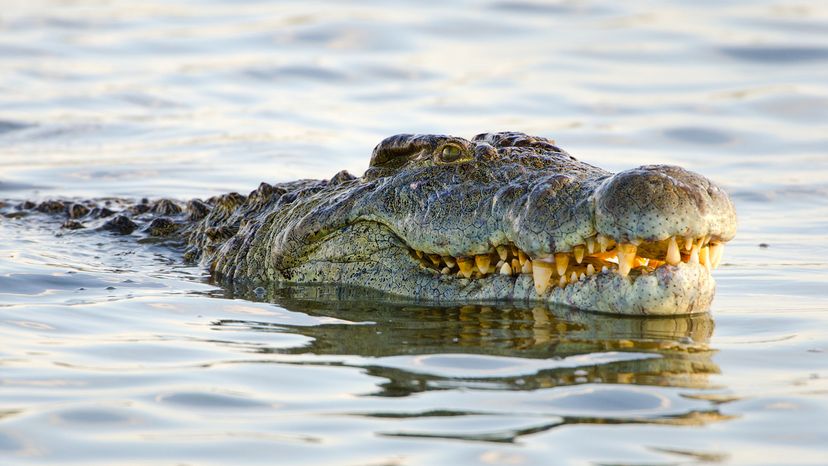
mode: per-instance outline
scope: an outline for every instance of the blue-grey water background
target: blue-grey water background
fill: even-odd
[[[65,234],[44,218],[0,218],[0,464],[305,464],[309,465],[510,464],[828,464],[828,3],[816,1],[399,1],[234,1],[3,0],[0,6],[0,199],[205,197],[229,191],[249,192],[262,182],[329,177],[344,168],[358,175],[366,168],[371,148],[385,136],[402,132],[436,132],[468,137],[484,131],[515,130],[550,137],[580,159],[614,171],[652,162],[678,164],[705,174],[729,190],[739,211],[740,229],[716,275],[719,290],[710,315],[662,319],[622,319],[576,312],[503,306],[449,308],[384,305],[380,302],[319,302],[290,289],[267,300],[211,285],[202,269],[182,264],[179,255],[164,247],[98,233]]]

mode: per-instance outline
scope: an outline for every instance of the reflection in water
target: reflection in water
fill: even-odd
[[[465,434],[418,432],[402,432],[386,433],[385,436],[398,437],[442,438],[471,441],[506,442],[510,443],[515,442],[519,437],[539,433],[563,426],[583,424],[600,425],[645,424],[680,426],[698,426],[714,422],[730,420],[735,417],[722,414],[717,410],[708,411],[693,411],[679,415],[650,418],[628,418],[588,416],[564,416],[552,422],[548,422],[519,429],[508,429],[500,431]],[[475,413],[453,412],[446,412],[417,414],[416,417],[431,416],[466,416]],[[398,416],[379,414],[368,414],[365,416],[394,417],[399,418]]]
[[[530,307],[516,303],[492,303],[450,307],[385,301],[372,297],[357,299],[354,291],[336,287],[297,286],[256,292],[239,288],[225,291],[224,297],[273,302],[289,310],[332,320],[317,326],[297,326],[250,320],[225,319],[213,323],[215,330],[296,333],[313,339],[307,346],[277,349],[254,346],[249,350],[267,354],[360,356],[362,362],[345,364],[364,368],[368,374],[385,380],[371,396],[402,397],[429,391],[467,389],[500,392],[521,392],[551,389],[565,390],[560,399],[549,404],[571,412],[529,427],[471,434],[404,432],[388,433],[395,436],[419,436],[510,442],[521,436],[568,424],[590,424],[649,423],[679,425],[697,425],[728,419],[715,408],[691,409],[675,412],[674,402],[658,394],[634,386],[652,386],[701,389],[711,388],[707,377],[720,371],[711,358],[715,351],[707,346],[715,326],[709,314],[668,318],[639,318],[603,315],[562,308]],[[414,412],[368,412],[359,416],[405,419],[452,418],[459,416],[492,416],[483,405],[480,410],[443,410]],[[300,364],[320,364],[304,360]]]

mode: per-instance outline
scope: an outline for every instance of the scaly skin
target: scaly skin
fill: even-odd
[[[204,201],[193,200],[179,214],[175,202],[155,203],[132,217],[137,221],[155,217],[147,232],[160,235],[177,235],[190,245],[185,257],[207,264],[218,279],[257,284],[281,282],[342,284],[369,288],[422,301],[467,302],[498,300],[543,301],[589,310],[621,314],[687,314],[707,311],[716,287],[709,271],[719,246],[735,235],[735,210],[726,193],[704,177],[674,166],[646,166],[614,174],[575,159],[546,139],[518,133],[479,134],[472,141],[450,136],[400,135],[387,138],[374,149],[370,167],[360,179],[342,171],[330,180],[305,180],[274,185],[263,184],[247,197],[234,193]],[[631,271],[614,272],[613,252],[629,247],[650,261],[649,267],[636,258]],[[564,265],[564,284],[556,270],[547,281],[539,271],[556,268],[554,254],[569,257],[569,266]],[[678,239],[682,260],[672,265],[664,262],[671,237]],[[593,253],[577,265],[578,253],[595,244]],[[598,245],[603,238],[609,252],[602,255]],[[496,250],[506,251],[502,262]],[[118,230],[127,218],[111,227]]]

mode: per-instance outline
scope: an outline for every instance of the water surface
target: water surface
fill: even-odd
[[[374,297],[336,299],[337,289],[298,287],[279,289],[265,295],[217,286],[168,247],[93,232],[61,233],[57,219],[0,217],[0,460],[4,464],[649,464],[827,464],[828,460],[828,109],[828,9],[822,2],[637,2],[334,2],[38,0],[3,4],[0,21],[0,201],[11,204],[27,199],[105,197],[189,199],[299,178],[328,178],[343,168],[361,174],[377,141],[399,132],[436,132],[468,137],[484,131],[515,130],[550,137],[580,159],[614,171],[649,163],[675,163],[703,173],[730,191],[740,216],[739,235],[727,248],[711,315],[636,320],[520,305],[437,307],[390,304]]]

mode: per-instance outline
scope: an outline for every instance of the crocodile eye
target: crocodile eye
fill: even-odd
[[[465,154],[463,150],[458,146],[453,144],[449,144],[444,146],[439,154],[439,158],[441,162],[448,163],[455,162],[464,158]]]

